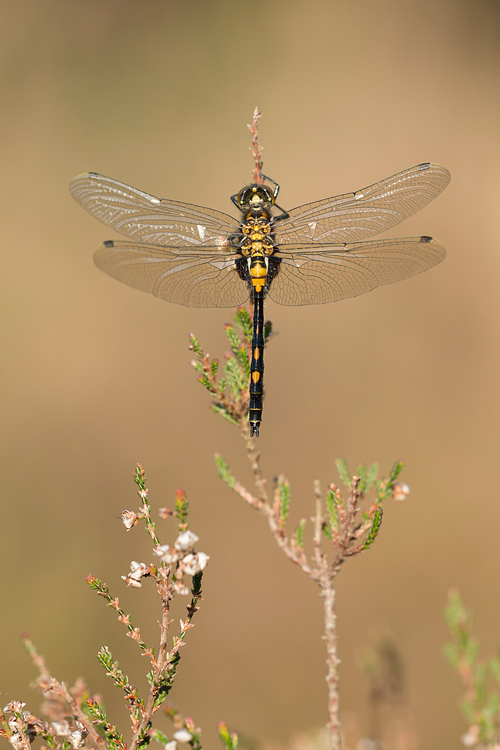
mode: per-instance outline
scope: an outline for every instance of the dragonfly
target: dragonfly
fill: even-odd
[[[285,211],[276,202],[280,187],[273,179],[260,174],[261,183],[248,184],[230,198],[240,213],[239,219],[214,209],[157,197],[111,178],[91,172],[77,176],[70,184],[71,195],[92,216],[129,240],[107,240],[95,251],[94,260],[98,268],[119,281],[173,303],[199,308],[230,308],[242,305],[250,298],[254,304],[248,413],[251,436],[258,436],[262,419],[264,368],[264,302],[267,297],[280,305],[307,305],[334,302],[362,294],[382,285],[398,282],[430,268],[445,259],[445,249],[439,241],[429,236],[369,240],[365,239],[390,229],[423,208],[445,189],[451,178],[447,169],[437,164],[422,163],[357,191],[319,200]]]

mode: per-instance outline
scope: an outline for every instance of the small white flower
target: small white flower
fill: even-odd
[[[131,528],[138,523],[138,516],[135,512],[124,510],[121,515],[122,521],[128,532]]]
[[[407,484],[403,483],[396,483],[393,488],[393,499],[396,501],[402,501],[406,499],[410,492],[410,488]]]
[[[69,735],[69,741],[73,748],[77,750],[85,745],[85,741],[88,735],[88,731],[80,722],[76,722],[78,728]]]
[[[189,549],[198,541],[199,537],[192,532],[188,530],[180,534],[177,539],[175,543],[175,548],[183,552],[187,551]]]
[[[173,587],[175,592],[180,595],[187,595],[189,594],[189,590],[188,588],[181,579],[174,582]]]
[[[181,562],[181,566],[184,573],[188,575],[192,576],[201,571],[205,569],[206,566],[209,559],[209,556],[202,552],[198,552],[200,553],[186,555]]]
[[[18,731],[17,720],[15,717],[14,718],[10,718],[7,723],[10,730],[14,733]]]
[[[66,737],[64,736],[69,736],[71,732],[69,723],[66,719],[65,720],[52,722],[52,726],[57,736]]]
[[[476,725],[472,725],[466,734],[461,737],[462,741],[465,747],[473,747],[479,743],[479,727]]]
[[[130,564],[130,573],[125,576],[121,576],[122,580],[124,580],[129,586],[134,587],[141,587],[140,579],[144,576],[149,574],[149,568],[143,563],[139,563],[133,560]]]
[[[10,743],[13,747],[16,750],[22,750],[23,746],[23,740],[20,734],[16,732],[15,732],[8,738]]]
[[[142,490],[140,490],[138,494],[145,502],[147,499],[148,490],[146,489]]]
[[[5,706],[3,710],[4,712],[8,712],[21,713],[22,709],[25,707],[26,703],[24,702],[13,700]]]
[[[176,750],[177,746],[177,742],[175,740],[171,740],[173,741],[170,741],[164,745],[164,750]]]
[[[76,730],[69,735],[69,741],[72,746],[75,750],[84,746],[85,742],[85,738],[82,735],[81,730]]]
[[[191,741],[192,737],[192,735],[185,729],[181,729],[174,733],[174,737],[178,742],[182,742],[186,743]]]
[[[180,553],[174,548],[167,544],[168,545],[163,545],[156,548],[155,553],[157,555],[161,558],[161,562],[168,564],[176,563],[180,558]]]

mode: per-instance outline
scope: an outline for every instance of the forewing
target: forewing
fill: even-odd
[[[233,217],[218,211],[172,200],[161,199],[108,177],[93,173],[88,173],[76,177],[70,184],[70,191],[74,199],[88,212],[107,226],[136,241],[159,245],[167,245],[175,247],[204,247],[224,244],[227,236],[238,230],[238,223]]]
[[[247,301],[250,292],[246,282],[239,277],[236,267],[237,256],[233,252],[223,251],[216,247],[206,247],[202,252],[195,248],[188,249],[160,248],[156,246],[123,241],[109,241],[100,246],[94,254],[94,262],[100,270],[128,285],[147,292],[167,301],[192,307],[235,307]]]
[[[438,164],[425,163],[418,165],[358,191],[303,205],[289,211],[289,218],[276,222],[276,232],[277,242],[285,247],[289,244],[305,242],[340,244],[357,240],[386,231],[420,210],[436,197],[448,184],[451,178],[449,171]]]
[[[285,254],[276,253],[276,258],[282,258],[277,276],[273,279],[268,295],[275,302],[285,305],[302,305],[334,302],[368,292],[379,286],[403,280],[428,269],[442,261],[446,253],[440,242],[429,237],[415,237],[411,238],[370,241],[326,249],[297,246]]]

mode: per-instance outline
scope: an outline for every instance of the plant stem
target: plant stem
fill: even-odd
[[[325,639],[327,650],[327,664],[328,670],[326,678],[328,689],[328,704],[330,739],[331,750],[341,750],[341,739],[339,711],[338,674],[339,660],[337,652],[336,620],[335,605],[335,592],[333,579],[329,573],[323,576],[319,582],[321,596],[323,601],[325,621]]]
[[[165,674],[164,670],[170,656],[167,652],[167,639],[169,627],[169,622],[170,598],[166,581],[165,580],[159,588],[162,604],[162,616],[160,632],[160,643],[158,657],[156,661],[153,665],[153,683],[151,686],[148,701],[142,713],[141,719],[130,746],[130,750],[136,750],[141,740],[143,740],[143,733],[159,706],[155,706],[155,702],[158,695],[160,679],[165,679]]]

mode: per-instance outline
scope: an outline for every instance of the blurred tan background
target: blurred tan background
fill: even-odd
[[[204,2],[197,0],[30,0],[4,4],[0,12],[3,370],[1,674],[2,706],[15,697],[39,704],[27,686],[35,674],[17,639],[28,629],[56,674],[71,683],[80,673],[105,694],[110,716],[123,720],[121,698],[98,667],[93,655],[106,642],[137,682],[146,666],[111,614],[83,583],[89,571],[104,579],[148,636],[156,636],[156,599],[149,590],[127,591],[118,576],[127,572],[130,559],[149,561],[149,542],[142,532],[126,536],[116,516],[137,502],[131,475],[136,461],[144,463],[154,506],[172,504],[176,487],[185,487],[192,505],[192,525],[211,560],[204,584],[205,601],[184,653],[172,702],[195,719],[212,747],[219,719],[248,736],[284,742],[294,733],[326,723],[325,661],[320,600],[311,584],[281,556],[258,517],[216,479],[212,453],[222,451],[241,480],[250,481],[238,432],[212,413],[189,365],[188,334],[193,330],[213,357],[228,350],[222,325],[232,317],[229,310],[200,311],[166,304],[100,275],[91,261],[95,246],[113,235],[71,200],[66,186],[74,175],[92,169],[158,195],[232,212],[229,196],[249,181],[252,165],[247,128],[256,104],[261,108],[265,172],[281,183],[280,202],[285,208],[362,187],[425,160],[447,165],[453,183],[434,203],[393,232],[390,236],[433,235],[447,247],[447,261],[423,275],[359,298],[324,307],[290,308],[267,304],[276,334],[266,354],[266,402],[259,446],[267,479],[284,471],[292,483],[292,520],[312,514],[312,480],[335,481],[334,458],[343,454],[351,465],[376,459],[386,474],[397,457],[405,460],[404,480],[413,488],[408,503],[388,507],[381,536],[372,551],[344,567],[338,587],[342,714],[366,730],[366,683],[356,664],[360,648],[380,632],[391,632],[406,662],[410,704],[421,748],[456,747],[466,726],[457,709],[460,687],[440,651],[446,636],[441,613],[449,586],[458,585],[475,615],[476,630],[490,650],[500,639],[498,450],[499,286],[499,3],[452,0],[268,0]]]

